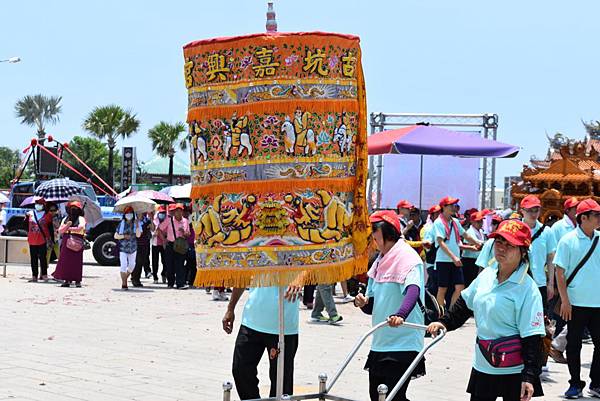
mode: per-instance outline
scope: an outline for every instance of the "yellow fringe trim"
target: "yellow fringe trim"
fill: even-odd
[[[337,263],[297,266],[276,266],[261,268],[232,268],[228,266],[220,268],[203,269],[199,267],[195,280],[194,285],[200,287],[206,286],[244,288],[251,287],[285,286],[300,279],[303,275],[302,285],[333,283],[345,280],[353,276],[366,272],[368,267],[368,257],[367,253],[346,261]]]
[[[190,108],[187,117],[188,122],[195,121],[203,121],[209,119],[213,119],[230,118],[234,111],[240,116],[257,114],[262,115],[278,113],[286,113],[292,118],[295,111],[299,108],[303,111],[308,111],[313,113],[342,112],[355,112],[359,109],[357,99],[291,99],[287,100],[281,99],[274,99],[250,103],[223,105],[212,105]]]
[[[352,191],[356,184],[356,180],[353,176],[352,178],[332,179],[327,178],[321,179],[309,179],[281,180],[277,179],[260,181],[241,181],[214,183],[201,185],[193,185],[191,193],[191,199],[197,199],[206,196],[214,196],[225,193],[250,193],[255,194],[260,193],[291,192],[306,189],[325,189],[334,192],[345,192]]]
[[[352,235],[354,248],[357,254],[361,254],[366,253],[371,242],[371,226],[369,222],[367,202],[367,197],[366,184],[368,172],[367,120],[366,94],[364,76],[361,63],[358,63],[358,83],[359,125],[358,134],[356,137],[356,178],[357,184],[354,191],[355,206],[352,227]]]

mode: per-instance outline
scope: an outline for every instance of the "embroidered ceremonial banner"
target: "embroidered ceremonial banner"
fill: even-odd
[[[316,32],[312,33],[269,33],[192,42],[184,47],[186,86],[188,90],[188,122],[190,129],[193,213],[192,220],[196,234],[197,272],[195,286],[286,285],[305,270],[311,283],[332,283],[366,270],[369,229],[365,194],[367,167],[366,109],[359,37]]]

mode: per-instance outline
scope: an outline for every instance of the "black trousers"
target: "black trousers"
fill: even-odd
[[[474,280],[477,276],[479,271],[479,267],[475,263],[477,259],[471,258],[462,258],[463,268],[464,279],[465,283],[464,284],[466,289]]]
[[[185,261],[186,280],[189,285],[194,285],[195,278],[197,269],[196,262],[196,255],[194,247],[190,247],[186,256]]]
[[[132,283],[139,284],[141,276],[142,269],[146,272],[150,270],[150,246],[141,246],[138,244],[136,255],[136,258],[134,270],[132,271],[131,278]]]
[[[567,324],[568,329],[566,350],[568,366],[571,378],[569,384],[582,387],[586,383],[581,381],[581,357],[582,340],[585,327],[588,327],[594,346],[593,358],[590,371],[591,387],[595,387],[600,386],[600,307],[584,307],[572,306],[572,314],[571,319]]]
[[[270,397],[276,397],[277,356],[276,354],[278,339],[277,335],[259,332],[242,325],[237,336],[234,351],[232,371],[237,392],[241,400],[260,399],[257,374],[257,367],[266,348],[269,356]],[[284,339],[285,344],[284,363],[284,375],[283,394],[292,395],[293,389],[294,358],[298,347],[298,334],[295,335],[286,335]]]
[[[410,365],[411,361],[406,361],[402,363],[397,362],[393,364],[394,368],[389,370],[384,375],[384,371],[380,369],[375,370],[373,369],[369,369],[369,393],[371,401],[379,401],[378,385],[384,384],[388,387],[388,395],[399,381]],[[400,388],[393,401],[408,401],[406,394],[408,386],[412,378],[409,378]]]
[[[39,267],[41,267],[41,272],[40,276],[46,276],[48,268],[48,262],[46,254],[47,252],[47,248],[46,243],[42,245],[29,245],[31,266],[32,273],[32,277],[37,278],[39,273]]]
[[[303,303],[304,305],[313,304],[314,302],[314,296],[316,285],[305,285],[303,289]]]
[[[165,259],[166,261],[165,266],[167,269],[167,283],[169,287],[173,287],[175,284],[177,288],[185,286],[186,278],[185,261],[186,255],[183,255],[176,252],[174,250],[173,242],[168,242],[165,251]]]
[[[158,246],[152,245],[152,274],[154,280],[158,280],[159,258],[162,263],[163,267],[162,269],[161,276],[166,277],[165,262],[165,250],[163,246]]]

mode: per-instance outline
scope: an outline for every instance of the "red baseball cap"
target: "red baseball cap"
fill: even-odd
[[[577,215],[590,211],[593,211],[600,212],[600,205],[594,200],[590,198],[591,199],[586,199],[580,202],[579,203],[577,207],[576,214]]]
[[[450,196],[448,196],[441,199],[439,205],[442,207],[449,205],[453,205],[458,203],[459,201],[459,199],[458,198],[454,198]]]
[[[482,211],[479,211],[475,212],[470,215],[470,220],[474,222],[483,220],[485,216]]]
[[[369,219],[371,223],[374,223],[384,221],[392,225],[396,229],[399,234],[401,231],[400,223],[398,215],[394,211],[390,210],[381,210],[375,212],[370,215]]]
[[[46,202],[44,198],[42,197],[38,197],[36,198],[34,203],[37,204],[45,204]]]
[[[577,207],[580,202],[579,201],[576,197],[571,197],[564,202],[564,209],[566,210],[575,207]]]
[[[134,212],[134,211],[133,207],[129,206],[126,206],[124,210],[124,213]]]
[[[520,207],[526,209],[528,209],[536,207],[541,207],[541,203],[538,197],[534,195],[526,195],[528,196],[524,197],[520,203]]]
[[[165,205],[161,205],[158,207],[158,211],[159,213],[162,212],[166,212],[167,210]]]
[[[429,214],[433,214],[441,211],[441,209],[440,205],[435,205],[430,208],[429,209]]]
[[[488,236],[490,238],[502,237],[512,245],[515,246],[523,246],[528,247],[531,243],[531,230],[526,224],[519,220],[506,220],[499,224],[499,228]]]
[[[67,203],[66,208],[66,209],[70,209],[72,207],[76,207],[82,210],[82,206],[81,202],[77,201],[71,201]]]
[[[168,206],[168,210],[170,211],[174,211],[178,209],[184,210],[184,208],[183,204],[179,203],[174,203],[176,204],[171,204]]]
[[[396,208],[398,209],[403,208],[410,209],[414,207],[415,206],[408,201],[406,200],[400,200],[397,205]]]
[[[485,216],[490,215],[490,214],[494,214],[495,213],[491,210],[486,208],[481,211],[484,217]]]
[[[502,216],[498,215],[499,214],[494,214],[492,217],[492,222],[501,223],[503,220]]]

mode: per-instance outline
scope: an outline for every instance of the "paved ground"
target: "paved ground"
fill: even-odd
[[[56,284],[26,283],[29,268],[9,266],[7,279],[0,277],[0,400],[98,400],[106,401],[129,400],[165,401],[178,400],[222,400],[221,383],[230,378],[230,365],[235,335],[226,336],[219,324],[227,303],[212,302],[204,290],[177,291],[149,283],[142,289],[122,292],[116,268],[101,267],[90,263],[85,266],[83,288],[60,289]],[[296,361],[296,393],[316,392],[318,372],[326,372],[331,376],[357,338],[370,327],[369,317],[347,304],[339,306],[345,324],[339,327],[308,324],[309,311],[302,310],[300,344]],[[465,389],[470,369],[474,328],[471,322],[462,330],[452,333],[429,354],[427,361],[428,375],[411,383],[408,396],[413,400],[468,400]],[[368,401],[367,374],[361,369],[369,348],[365,347],[352,362],[331,393]],[[545,383],[546,400],[556,400],[565,389],[567,381],[566,366],[550,363],[551,381]],[[585,365],[582,373],[587,377],[592,350],[590,345],[585,345],[582,357]],[[265,395],[268,387],[266,360],[260,366],[261,386]],[[238,322],[243,308],[238,305]]]

